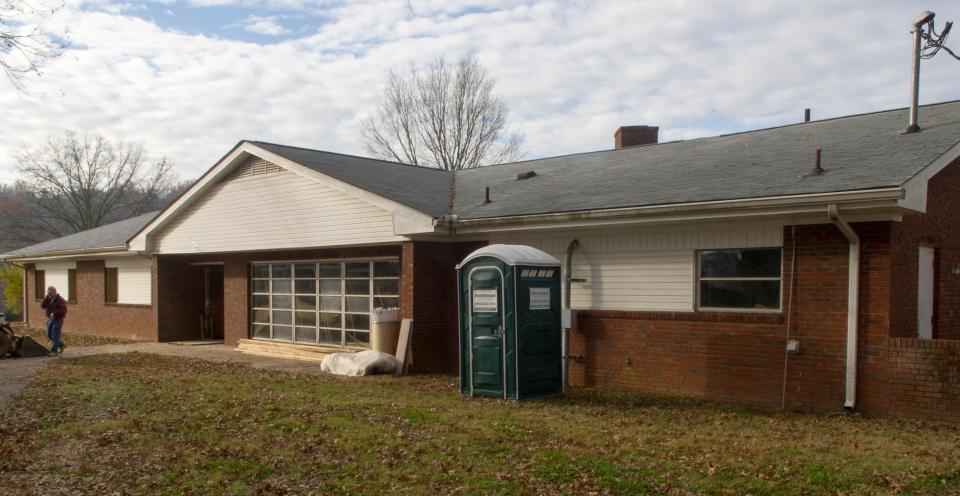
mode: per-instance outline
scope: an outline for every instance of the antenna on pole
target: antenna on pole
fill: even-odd
[[[923,11],[914,18],[912,33],[914,35],[911,104],[909,114],[909,122],[905,133],[915,133],[920,131],[918,120],[919,88],[920,66],[921,59],[928,59],[933,57],[942,49],[955,58],[960,59],[952,50],[944,45],[953,23],[947,22],[942,33],[936,33],[934,23],[935,13],[928,11]]]

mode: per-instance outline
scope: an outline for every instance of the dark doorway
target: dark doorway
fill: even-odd
[[[224,270],[222,266],[206,266],[204,269],[204,327],[201,338],[206,339],[215,339],[219,340],[224,338]]]

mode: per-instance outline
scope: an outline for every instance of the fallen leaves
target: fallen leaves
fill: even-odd
[[[26,390],[8,404],[0,428],[0,479],[6,482],[3,493],[127,494],[131,493],[228,494],[428,493],[433,494],[681,494],[956,493],[960,488],[957,426],[903,421],[764,413],[705,402],[583,390],[550,400],[519,402],[464,398],[457,393],[456,382],[445,376],[374,377],[351,381],[254,369],[240,364],[131,354],[98,356],[60,361],[41,372]]]

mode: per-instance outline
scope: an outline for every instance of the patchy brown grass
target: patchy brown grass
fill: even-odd
[[[580,390],[559,398],[523,402],[471,399],[458,395],[454,378],[429,376],[348,379],[294,375],[253,369],[245,366],[129,353],[60,360],[48,367],[6,408],[0,439],[0,484],[6,493],[122,494],[896,494],[960,494],[960,426],[901,420],[759,412],[712,403]]]
[[[67,347],[83,347],[113,344],[123,344],[135,342],[130,340],[119,338],[100,336],[77,333],[67,330],[62,333],[61,339]],[[49,349],[52,343],[46,338],[44,329],[35,329],[20,325],[22,326],[14,327],[14,332],[18,335],[29,336]]]

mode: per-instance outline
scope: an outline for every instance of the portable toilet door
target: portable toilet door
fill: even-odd
[[[509,245],[489,245],[470,254],[458,266],[461,392],[468,395],[518,399],[562,392],[562,373],[560,333],[560,262],[545,252],[527,246]]]

